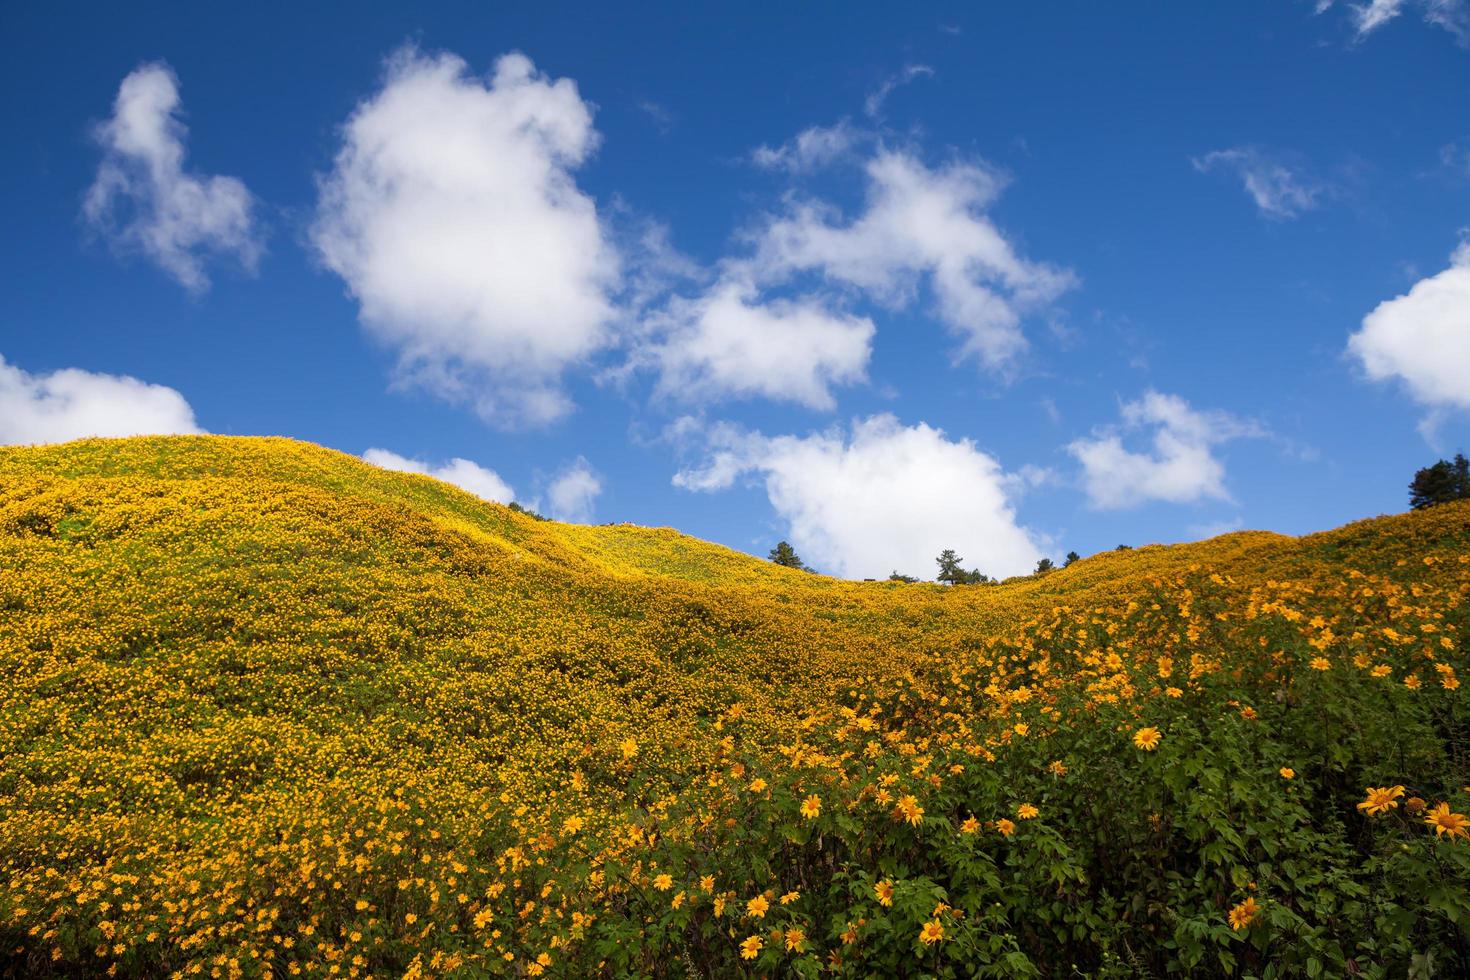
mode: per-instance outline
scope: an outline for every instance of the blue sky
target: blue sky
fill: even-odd
[[[784,536],[820,569],[854,577],[934,571],[930,556],[946,543],[992,575],[1025,571],[1037,558],[1256,527],[1299,534],[1402,508],[1414,469],[1470,444],[1470,84],[1470,8],[1452,1],[1279,2],[1211,5],[775,5],[580,5],[390,4],[106,7],[8,4],[0,13],[0,207],[0,441],[24,443],[139,430],[286,435],[447,475],[489,498],[515,498],[570,519],[667,525],[759,555]]]

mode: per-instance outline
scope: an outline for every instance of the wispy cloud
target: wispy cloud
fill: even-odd
[[[867,116],[875,119],[881,116],[884,105],[894,90],[919,78],[933,76],[935,71],[930,67],[922,64],[911,64],[884,80],[880,86],[865,99],[864,111]]]
[[[1285,155],[1254,147],[1243,146],[1214,151],[1190,161],[1201,174],[1223,169],[1235,174],[1252,200],[1266,217],[1281,220],[1295,218],[1304,212],[1318,207],[1330,189],[1328,185],[1304,172],[1301,167],[1287,164]]]

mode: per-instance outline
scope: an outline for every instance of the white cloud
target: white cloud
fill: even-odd
[[[1195,168],[1203,173],[1218,169],[1232,170],[1241,180],[1246,191],[1263,214],[1274,219],[1289,219],[1318,206],[1325,189],[1319,182],[1293,169],[1273,155],[1255,147],[1237,147],[1212,152],[1191,161]]]
[[[1379,381],[1397,379],[1404,384],[1414,399],[1434,411],[1470,410],[1470,241],[1455,250],[1448,268],[1415,284],[1406,294],[1383,302],[1364,318],[1361,329],[1350,337],[1348,349],[1360,362],[1369,378]]]
[[[1345,4],[1357,41],[1361,41],[1400,16],[1405,10],[1417,9],[1426,23],[1439,27],[1455,35],[1461,44],[1470,43],[1470,11],[1463,0],[1368,0],[1364,2]],[[1316,13],[1321,14],[1335,6],[1335,0],[1317,0],[1315,7]]]
[[[602,490],[602,481],[592,469],[585,458],[578,457],[574,462],[558,474],[547,489],[548,504],[551,516],[557,520],[576,523],[589,523],[593,517],[595,500]]]
[[[798,203],[788,214],[771,220],[757,235],[757,253],[750,267],[762,282],[779,282],[801,272],[817,272],[830,281],[858,289],[885,303],[899,307],[913,300],[920,280],[927,276],[941,320],[963,340],[960,356],[976,355],[988,368],[1004,369],[1027,347],[1020,328],[1021,314],[1042,307],[1076,282],[1071,272],[1023,259],[984,212],[999,194],[1004,182],[995,172],[978,163],[954,163],[936,171],[907,153],[883,150],[867,163],[868,193],[864,212],[846,224],[832,208],[819,202]]]
[[[757,396],[800,403],[814,409],[830,410],[836,406],[830,386],[864,381],[875,329],[871,319],[832,312],[817,298],[759,302],[756,288],[739,278],[721,280],[696,300],[674,298],[656,320],[664,339],[645,354],[657,362],[660,372],[659,393],[688,401]]]
[[[94,373],[77,369],[65,369],[42,375],[32,375],[0,358],[0,444],[31,444],[63,442],[84,437],[112,437],[151,434],[192,434],[202,432],[186,399],[176,390],[123,376]]]
[[[1189,535],[1196,540],[1204,540],[1235,532],[1243,528],[1243,520],[1239,515],[1234,518],[1189,525],[1188,530]]]
[[[723,423],[703,432],[707,457],[703,465],[676,473],[673,485],[689,490],[712,491],[727,488],[745,473],[762,479],[771,505],[789,527],[789,539],[804,558],[817,567],[847,578],[885,577],[894,569],[931,578],[935,573],[934,558],[944,548],[956,548],[969,565],[998,576],[1030,572],[1042,553],[1033,534],[1017,524],[1009,492],[1012,482],[997,461],[967,439],[955,440],[923,423],[906,427],[887,414],[854,421],[849,434],[837,429],[812,435],[768,437]],[[700,429],[686,421],[677,428],[684,438]]]
[[[203,268],[203,253],[233,255],[246,269],[253,269],[261,251],[261,238],[252,218],[253,198],[243,183],[235,177],[195,175],[184,171],[186,128],[179,119],[180,101],[177,78],[167,64],[157,63],[139,66],[121,82],[112,118],[96,127],[93,135],[105,153],[97,175],[84,200],[83,213],[92,228],[109,238],[118,248],[139,250],[191,291],[201,293],[210,285]]]
[[[1350,5],[1351,16],[1354,22],[1357,35],[1362,38],[1399,15],[1405,4],[1405,0],[1371,0],[1367,3]]]
[[[359,106],[346,124],[333,171],[322,182],[312,239],[325,264],[340,275],[360,304],[362,320],[375,335],[399,350],[402,374],[451,400],[469,401],[486,420],[504,426],[548,423],[572,410],[560,383],[561,372],[610,342],[611,295],[620,281],[619,257],[607,235],[593,200],[576,186],[573,174],[599,143],[590,108],[571,80],[546,78],[523,54],[500,57],[488,81],[472,75],[464,61],[450,54],[429,57],[409,48],[390,58],[383,88]]]
[[[430,476],[454,485],[486,500],[504,504],[514,500],[514,491],[496,472],[466,459],[456,457],[439,466],[432,466],[420,460],[408,458],[381,448],[370,448],[364,452],[362,458],[369,463],[387,469]]]
[[[781,170],[797,174],[806,173],[823,168],[844,157],[864,137],[861,132],[843,120],[830,127],[814,126],[800,132],[797,136],[774,148],[764,145],[753,151],[752,160],[757,166],[771,170]]]
[[[1110,428],[1071,443],[1067,451],[1082,464],[1086,492],[1093,507],[1100,509],[1121,509],[1153,500],[1180,503],[1209,499],[1232,500],[1224,484],[1225,465],[1212,453],[1215,446],[1231,439],[1265,434],[1260,427],[1222,412],[1194,411],[1183,398],[1148,390],[1141,399],[1122,405],[1122,429]],[[1153,428],[1151,451],[1135,452],[1124,447],[1122,432]]]
[[[921,64],[913,64],[907,66],[898,73],[886,79],[878,89],[869,95],[865,101],[864,110],[867,116],[875,118],[880,115],[885,102],[895,89],[923,76],[931,76],[935,73],[931,67]]]

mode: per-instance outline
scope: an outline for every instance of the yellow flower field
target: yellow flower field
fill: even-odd
[[[46,976],[1029,976],[1161,973],[1397,976],[1426,954],[1448,974],[1470,966],[1469,714],[1458,691],[1470,621],[1470,505],[1449,505],[1303,538],[1243,532],[1199,544],[1104,553],[1050,574],[983,586],[845,582],[776,566],[660,528],[567,526],[523,516],[428,478],[382,471],[344,454],[281,439],[173,436],[0,450],[0,975]]]

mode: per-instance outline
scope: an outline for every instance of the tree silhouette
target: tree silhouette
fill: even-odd
[[[1411,509],[1418,510],[1455,500],[1470,499],[1470,463],[1463,454],[1457,454],[1452,461],[1441,459],[1430,466],[1417,471],[1409,487]]]

